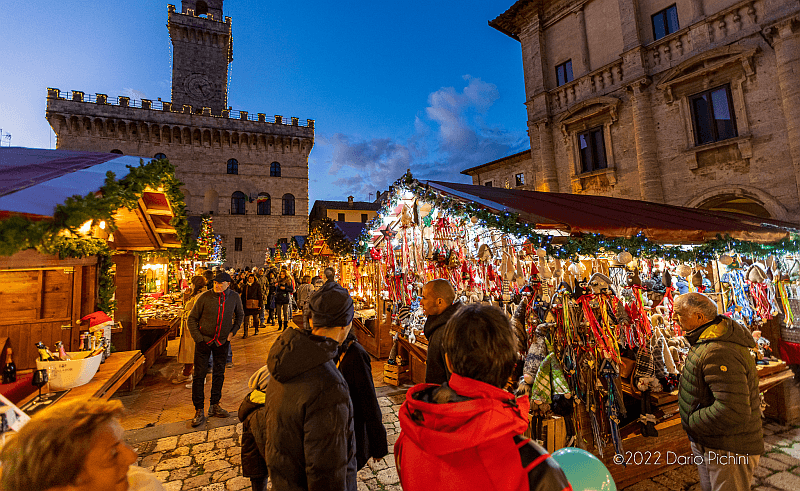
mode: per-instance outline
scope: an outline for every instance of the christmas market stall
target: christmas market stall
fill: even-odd
[[[154,358],[165,345],[166,334],[155,336],[138,328],[137,296],[140,290],[139,276],[142,254],[160,251],[186,251],[190,241],[180,184],[174,177],[174,169],[166,160],[153,160],[145,163],[138,157],[113,154],[17,148],[3,148],[0,152],[0,276],[7,286],[0,294],[0,337],[8,337],[20,375],[35,376],[37,365],[49,357],[64,363],[63,358],[82,359],[81,350],[99,350],[103,337],[107,358],[87,385],[73,389],[66,397],[109,397],[124,383],[135,384],[144,372],[146,359]],[[101,327],[104,333],[95,335]]]
[[[773,404],[787,413],[797,412],[797,398],[782,396],[781,391],[797,390],[790,380],[792,372],[780,358],[785,342],[780,334],[794,332],[795,319],[800,313],[797,287],[800,282],[800,238],[795,224],[749,216],[598,196],[535,192],[431,181],[421,183],[406,175],[394,185],[394,194],[360,238],[358,247],[364,261],[371,264],[375,294],[384,301],[395,340],[385,369],[388,383],[424,382],[428,344],[423,332],[424,316],[418,300],[423,284],[435,278],[447,278],[456,289],[457,301],[493,304],[509,314],[518,344],[518,367],[507,388],[531,395],[531,434],[551,451],[564,446],[579,446],[595,453],[606,464],[621,487],[681,464],[664,458],[669,453],[689,456],[689,444],[677,412],[677,383],[689,345],[673,316],[673,303],[677,295],[695,290],[711,296],[720,311],[750,328],[757,346],[751,353],[757,364],[762,392],[773,388],[781,402]],[[647,466],[629,459],[657,453],[663,458]]]
[[[314,265],[314,269],[321,272],[325,267],[333,267],[337,272],[339,283],[350,291],[356,309],[353,329],[360,343],[371,356],[384,360],[388,355],[392,345],[391,326],[391,318],[386,316],[385,305],[392,307],[380,298],[380,286],[375,280],[378,276],[379,263],[372,261],[364,261],[353,256],[354,246],[366,229],[366,224],[358,222],[335,221],[326,217],[311,223],[309,235],[304,255]]]

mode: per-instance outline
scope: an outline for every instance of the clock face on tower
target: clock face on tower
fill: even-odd
[[[205,75],[199,74],[193,74],[186,78],[186,91],[190,96],[198,98],[202,100],[210,97],[213,93],[213,83]]]

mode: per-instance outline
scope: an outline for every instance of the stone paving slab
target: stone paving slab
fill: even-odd
[[[140,439],[132,442],[139,452],[139,465],[155,472],[168,491],[237,491],[250,489],[249,479],[241,476],[241,424],[223,424],[199,429],[184,429],[183,433],[175,435],[168,434],[173,428],[160,433],[155,431],[149,434],[162,436],[148,441],[141,441],[140,430],[126,433],[126,440]],[[788,427],[769,422],[764,425],[774,443],[772,449],[762,457],[755,472],[752,489],[763,491],[800,491],[800,427]],[[372,460],[358,473],[358,491],[401,491],[392,451],[400,431],[397,413],[404,398],[403,393],[379,396],[390,449],[389,455],[376,461]],[[682,466],[625,488],[620,491],[700,491],[698,471],[695,466]]]

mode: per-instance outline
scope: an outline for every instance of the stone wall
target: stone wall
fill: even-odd
[[[81,102],[62,97],[58,89],[50,89],[47,101],[47,118],[56,134],[58,149],[108,152],[118,150],[127,155],[136,155],[149,159],[162,152],[176,168],[177,177],[182,181],[188,215],[214,213],[214,233],[221,234],[227,255],[227,265],[239,267],[263,264],[266,247],[274,247],[278,239],[308,234],[308,156],[314,141],[314,122],[309,120],[306,126],[300,126],[298,118],[291,118],[290,123],[259,121],[240,119],[177,112],[161,109],[124,106],[87,101]],[[231,195],[238,190],[248,197],[244,215],[231,215]],[[295,216],[282,216],[282,197],[287,194],[293,195],[295,200]],[[270,215],[258,215],[257,195],[264,192],[270,196]],[[238,161],[238,174],[227,174],[227,164],[230,159]],[[270,177],[272,162],[280,163],[281,177]],[[242,237],[242,251],[234,251],[235,237]]]
[[[794,130],[800,135],[800,90],[790,74],[800,70],[800,16],[798,4],[763,0],[678,1],[679,30],[653,42],[651,16],[673,2],[650,0],[638,3],[638,11],[628,2],[618,1],[619,8],[606,9],[605,18],[599,18],[593,2],[557,1],[510,10],[490,23],[519,39],[522,46],[532,158],[531,180],[526,183],[539,190],[596,194],[700,207],[715,197],[743,198],[763,207],[772,218],[791,219],[800,211],[800,143],[792,146]],[[726,85],[730,87],[731,105],[737,132],[735,138],[699,145],[695,142],[690,97],[700,92]],[[577,136],[594,128],[603,130],[607,168],[584,173]],[[482,169],[478,183],[512,176],[520,165],[515,161]],[[555,82],[555,65],[572,58],[575,80],[558,87]],[[607,50],[617,51],[612,58]]]

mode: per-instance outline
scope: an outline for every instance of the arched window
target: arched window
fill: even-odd
[[[231,200],[231,214],[234,215],[245,214],[245,204],[247,197],[244,193],[238,191],[233,193]]]
[[[208,7],[206,2],[201,0],[199,0],[196,4],[196,10],[195,14],[198,16],[207,15],[208,13]]]
[[[123,152],[121,150],[117,149],[114,149],[110,151],[110,153],[115,154],[123,155]]]
[[[288,193],[283,195],[282,202],[282,215],[295,215],[295,199],[293,195]]]
[[[153,159],[158,160],[163,159],[167,159],[167,156],[163,153],[158,153],[154,155]]]
[[[227,174],[238,174],[238,161],[235,159],[229,159],[227,162]]]
[[[281,177],[281,168],[280,163],[276,162],[272,162],[270,168],[270,177]]]
[[[271,215],[271,202],[270,195],[264,192],[260,192],[257,198],[257,215]]]

